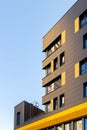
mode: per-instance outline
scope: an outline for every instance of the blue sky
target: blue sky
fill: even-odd
[[[44,78],[44,72],[42,69],[42,60],[44,59],[44,55],[42,52],[42,38],[49,30],[65,13],[76,1],[77,0],[0,0],[0,129],[3,130],[11,130],[13,129],[14,115],[14,106],[18,104],[20,102],[24,100],[33,103],[35,100],[39,102],[39,105],[42,109],[41,104],[42,97],[45,93],[44,92],[44,88],[41,87],[42,81],[43,76]]]

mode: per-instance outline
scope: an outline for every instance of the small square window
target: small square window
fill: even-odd
[[[63,107],[65,103],[65,98],[63,93],[61,96],[60,94],[60,107]]]
[[[86,33],[83,37],[83,47],[84,49],[87,48],[87,35]]]
[[[85,83],[84,83],[83,87],[83,91],[84,97],[87,97],[87,82]]]
[[[64,64],[65,62],[65,53],[63,52],[64,53],[60,54],[60,66]]]

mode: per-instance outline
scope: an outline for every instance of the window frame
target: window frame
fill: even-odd
[[[87,97],[87,83],[86,81],[83,85],[83,97]]]
[[[62,52],[60,55],[60,65],[61,67],[64,63],[65,65],[65,52]],[[64,61],[63,62],[63,60],[64,60]]]
[[[21,117],[19,116],[21,116],[21,112],[19,112],[21,111],[17,112],[16,123],[17,127],[18,126],[20,125],[20,121]]]
[[[83,49],[86,49],[87,47],[87,32],[83,37]]]
[[[63,107],[65,105],[65,94],[62,94],[60,95],[60,107]],[[63,99],[64,98],[64,99]],[[64,101],[63,100],[64,100]]]
[[[85,10],[80,16],[80,28],[84,27],[87,23],[87,10]]]
[[[80,75],[81,75],[87,72],[87,58],[83,59],[80,63]]]
[[[53,100],[53,110],[57,110],[58,108],[58,97],[55,97]]]

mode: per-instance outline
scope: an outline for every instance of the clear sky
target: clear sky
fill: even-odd
[[[21,101],[25,100],[32,103],[36,100],[41,108],[41,102],[42,98],[41,98],[44,94],[44,88],[41,87],[42,81],[43,76],[44,78],[44,72],[42,69],[42,60],[44,59],[44,55],[42,52],[42,38],[49,30],[65,13],[76,1],[77,0],[0,0],[0,130],[13,130],[14,123],[14,106],[21,102]]]

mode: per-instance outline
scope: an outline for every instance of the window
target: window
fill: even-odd
[[[64,128],[66,128],[63,130],[71,130],[71,123],[66,123],[68,124],[65,124]]]
[[[80,121],[75,121],[74,124],[74,129],[77,130],[83,130],[82,127],[82,120],[78,120]]]
[[[84,12],[83,13],[80,17],[80,27],[83,27],[86,23],[87,25],[87,10]]]
[[[61,35],[59,35],[51,44],[46,51],[46,57],[50,56],[50,55],[60,47],[61,47]]]
[[[20,125],[20,112],[18,112],[17,115],[17,126]]]
[[[55,130],[55,127],[50,127],[52,128],[48,128],[47,130]]]
[[[84,49],[87,48],[87,32],[83,37],[83,47]]]
[[[58,58],[55,58],[54,61],[54,69],[55,71],[58,67]]]
[[[65,62],[65,53],[63,52],[64,53],[60,54],[60,66],[64,64]]]
[[[83,91],[84,97],[87,97],[87,82],[85,83],[84,83],[83,87]]]
[[[46,71],[46,75],[52,74],[51,73],[51,62],[48,66],[47,64]]]
[[[50,112],[50,103],[49,101],[46,105],[46,111],[47,113]]]
[[[58,126],[57,125],[56,130],[63,130],[63,129],[62,125]]]
[[[61,87],[61,75],[60,75],[48,85],[46,86],[47,90],[46,92],[49,93],[54,90]]]
[[[47,87],[47,92],[49,93],[54,90],[54,84],[53,83],[48,86]]]
[[[87,72],[87,58],[84,59],[84,60],[80,62],[80,74],[85,74],[83,73]]]
[[[54,110],[58,109],[58,98],[56,98],[58,97],[54,98],[54,102],[53,107]]]
[[[64,94],[60,95],[60,107],[63,107],[65,102]]]
[[[54,89],[61,87],[61,76],[60,74],[54,82]]]
[[[85,118],[84,121],[84,130],[87,130],[87,118]]]

